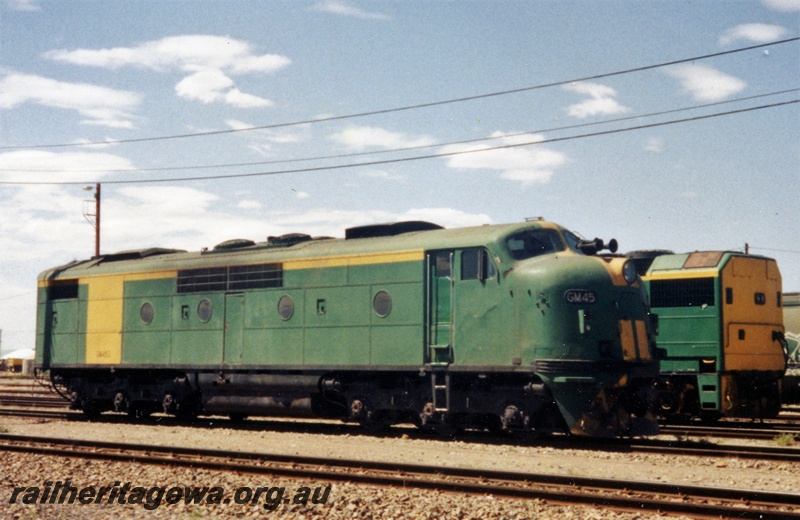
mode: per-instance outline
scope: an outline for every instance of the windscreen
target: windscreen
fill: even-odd
[[[514,234],[507,239],[506,244],[512,257],[517,260],[521,260],[559,251],[563,251],[565,247],[564,243],[558,231],[550,229],[530,229]]]

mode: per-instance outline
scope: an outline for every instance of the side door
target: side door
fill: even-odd
[[[428,361],[433,365],[446,366],[453,362],[454,358],[453,301],[454,293],[453,272],[454,250],[429,252],[426,259],[427,273],[427,322],[428,328],[427,341]]]
[[[243,360],[244,346],[244,294],[225,294],[225,301],[224,347],[223,356],[223,363],[233,365],[242,364]]]

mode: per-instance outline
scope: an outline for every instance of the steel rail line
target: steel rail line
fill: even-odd
[[[653,511],[709,517],[731,516],[762,519],[800,518],[800,494],[658,483],[490,470],[335,459],[277,454],[173,447],[8,435],[0,435],[0,450],[64,457],[75,457],[169,466],[187,466],[205,469],[275,475],[291,478],[305,478],[370,485],[438,490],[448,492],[488,494],[510,498],[543,500],[564,504],[576,504],[636,511]]]
[[[722,458],[734,458],[795,463],[800,463],[800,448],[771,446],[718,445],[702,441],[684,439],[668,440],[655,438],[637,439],[589,439],[567,436],[557,436],[526,442],[517,438],[481,432],[467,432],[457,437],[460,441],[476,444],[526,444],[532,446],[592,451],[623,452]],[[446,441],[448,437],[436,437],[412,428],[382,433],[365,433],[356,425],[337,422],[288,422],[269,419],[236,423],[224,418],[208,418],[189,423],[170,416],[155,416],[145,419],[134,420],[125,415],[109,415],[91,421],[113,424],[168,425],[212,429],[221,426],[243,430],[263,430],[327,434],[332,435],[383,435],[387,437],[396,437],[402,434],[413,437]],[[0,407],[0,416],[10,416],[86,422],[86,418],[81,412],[49,410],[13,409]]]

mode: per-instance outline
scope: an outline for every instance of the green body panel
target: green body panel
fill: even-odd
[[[419,261],[387,264],[287,271],[283,288],[248,290],[225,294],[214,292],[176,295],[175,278],[124,282],[122,366],[183,364],[206,365],[265,365],[298,367],[306,363],[310,365],[418,365],[424,362],[424,289],[421,280],[424,268]],[[83,353],[75,348],[78,312],[76,300],[55,303],[66,321],[59,329],[73,337],[59,339],[56,362],[60,364],[83,364]],[[372,309],[372,300],[378,291],[386,291],[391,295],[393,304],[389,315],[380,318]],[[295,311],[288,320],[281,319],[277,311],[282,296],[292,297]],[[198,307],[204,299],[211,303],[212,314],[208,322],[199,321]],[[145,302],[151,304],[155,312],[149,325],[142,321],[140,311]],[[334,285],[348,279],[360,283],[343,286]]]
[[[370,351],[370,331],[368,327],[362,326],[355,327],[347,326],[345,327],[327,327],[307,328],[305,335],[304,362],[311,366],[321,365],[326,366],[347,366],[358,365],[365,366],[369,365]]]
[[[164,331],[132,332],[126,332],[123,336],[122,361],[122,365],[150,364],[161,365],[169,365],[171,362],[171,342],[172,334],[170,330]]]
[[[511,338],[516,326],[515,320],[509,321],[509,316],[518,316],[513,311],[515,302],[499,285],[496,279],[483,281],[479,280],[460,280],[455,282],[455,303],[454,307],[455,335],[454,339],[455,363],[462,365],[511,365],[514,358],[519,356],[519,343]]]
[[[194,330],[174,332],[172,336],[172,346],[170,356],[170,363],[177,365],[205,365],[218,366],[222,364],[222,346],[224,338],[223,330]]]
[[[416,325],[408,326],[393,326],[373,327],[371,331],[370,344],[371,342],[370,364],[374,366],[405,366],[423,363],[424,353],[422,342],[423,331],[421,326]]]
[[[784,293],[783,298],[783,314],[787,345],[788,347],[790,368],[796,371],[800,365],[800,293]]]
[[[708,358],[721,356],[721,343],[720,334],[721,320],[715,306],[709,306],[705,308],[693,307],[659,308],[652,311],[659,315],[659,325],[658,346],[667,350],[667,358],[661,362],[662,372],[669,370],[674,358]]]
[[[184,294],[177,296],[173,299],[172,312],[172,329],[170,363],[175,364],[218,365],[223,362],[224,319],[225,315],[225,295],[218,293],[200,293],[189,295]],[[210,319],[206,322],[201,321],[198,314],[200,303],[205,300],[210,301],[212,310]],[[141,361],[146,364],[150,358],[146,358]]]
[[[37,334],[36,363],[48,362],[54,364],[79,364],[85,362],[86,340],[86,313],[88,290],[85,286],[78,286],[78,298],[74,299],[54,300],[47,301],[47,290],[42,288],[38,289]]]
[[[508,276],[513,285],[506,293],[516,307],[519,334],[514,338],[517,343],[516,355],[521,358],[523,364],[529,364],[536,359],[578,359],[612,361],[622,360],[619,344],[620,331],[616,317],[618,307],[621,315],[632,319],[643,320],[641,305],[641,288],[637,286],[608,286],[608,276],[601,264],[583,262],[581,257],[565,257],[559,259],[559,265],[545,267],[541,259],[534,259],[528,262],[524,269],[518,269]],[[594,303],[567,303],[563,294],[570,289],[581,289],[591,291],[597,296]],[[589,314],[590,331],[581,334],[579,324],[580,316]],[[606,342],[609,348],[604,352],[597,348],[598,342]]]
[[[223,362],[227,365],[242,365],[244,356],[244,322],[245,310],[244,306],[245,300],[243,294],[227,294],[225,300],[225,321]],[[255,345],[250,348],[256,348]]]
[[[720,376],[717,374],[699,374],[697,378],[700,401],[701,409],[720,409],[721,401],[722,397],[720,391],[721,391]]]
[[[296,290],[274,289],[248,292],[245,296],[245,346],[243,358],[245,364],[298,366],[303,364],[305,308],[305,290]],[[286,320],[281,319],[277,312],[279,302],[282,296],[289,296],[294,303],[294,312],[290,319]]]
[[[243,364],[252,365],[298,366],[304,363],[304,330],[300,328],[256,328],[245,330],[246,344],[243,355]]]

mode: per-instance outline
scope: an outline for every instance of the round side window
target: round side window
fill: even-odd
[[[204,298],[198,305],[197,312],[199,318],[201,322],[207,322],[211,319],[212,315],[212,305],[210,301]]]
[[[390,295],[387,291],[382,290],[375,294],[373,302],[373,307],[376,314],[381,317],[385,317],[389,315],[392,309],[392,299]]]
[[[140,318],[142,322],[146,325],[150,325],[154,318],[154,307],[148,301],[141,306],[140,311]]]
[[[289,295],[285,295],[280,298],[278,305],[278,313],[280,318],[285,321],[289,320],[293,316],[294,310],[294,303],[292,299]]]

